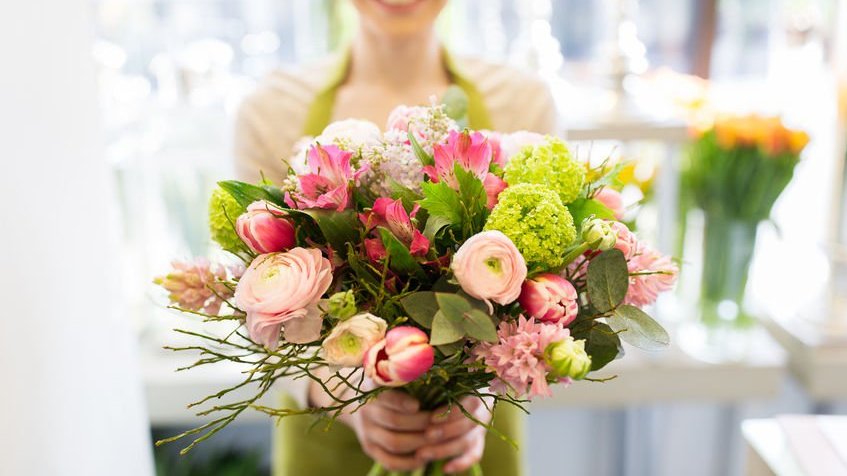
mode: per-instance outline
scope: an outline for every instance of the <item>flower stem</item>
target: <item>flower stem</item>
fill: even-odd
[[[385,473],[384,469],[380,463],[377,462],[376,461],[367,474],[367,476],[381,476]]]
[[[480,463],[476,463],[471,467],[470,472],[471,476],[483,476],[483,472]]]

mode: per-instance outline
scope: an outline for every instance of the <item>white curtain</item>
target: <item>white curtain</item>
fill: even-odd
[[[0,304],[0,474],[36,476],[45,475],[149,475],[153,473],[150,443],[134,341],[126,322],[117,311],[117,271],[111,246],[116,228],[110,204],[109,171],[101,150],[94,68],[90,57],[93,4],[85,0],[7,0],[0,3]]]

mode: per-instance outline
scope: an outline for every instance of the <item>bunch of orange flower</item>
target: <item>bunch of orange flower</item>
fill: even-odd
[[[716,141],[719,147],[725,150],[730,150],[738,148],[759,148],[765,156],[775,157],[785,154],[798,155],[808,143],[809,137],[805,132],[787,128],[778,117],[759,116],[754,114],[743,116],[729,116],[718,118],[713,126]]]

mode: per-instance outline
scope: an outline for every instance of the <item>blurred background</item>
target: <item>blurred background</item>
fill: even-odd
[[[633,357],[602,371],[619,377],[607,383],[581,383],[533,405],[524,449],[530,475],[654,475],[847,474],[844,421],[784,416],[847,413],[847,152],[847,2],[840,0],[451,0],[437,29],[451,51],[504,62],[539,73],[552,87],[563,128],[581,158],[633,161],[620,190],[638,229],[661,249],[680,258],[682,273],[678,291],[657,303],[656,316],[673,331],[673,348],[663,353],[630,352]],[[0,396],[1,474],[268,475],[272,421],[250,414],[184,458],[176,445],[153,449],[151,441],[196,425],[199,419],[184,405],[237,381],[239,369],[215,368],[175,374],[187,361],[160,348],[181,341],[170,329],[192,323],[166,310],[150,279],[166,270],[170,259],[215,253],[207,232],[206,200],[216,181],[231,176],[231,128],[236,106],[262,76],[281,65],[314,60],[345,46],[356,25],[355,12],[346,0],[39,0],[4,2],[1,11],[0,133],[4,227],[2,252],[4,325],[0,333],[0,370],[11,388]],[[810,137],[792,178],[765,219],[750,219],[723,235],[708,232],[710,219],[690,186],[690,161],[704,145],[696,133],[728,114],[770,116]],[[830,438],[843,466],[815,466],[807,452],[814,435]],[[731,283],[710,312],[703,299],[705,280]],[[729,271],[710,271],[709,240],[722,242]]]

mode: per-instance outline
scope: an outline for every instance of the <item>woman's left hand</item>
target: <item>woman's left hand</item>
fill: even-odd
[[[485,444],[486,429],[465,415],[455,404],[452,408],[446,406],[433,411],[431,423],[426,432],[427,443],[417,451],[417,456],[422,459],[431,461],[448,460],[443,469],[448,474],[466,471],[481,460]],[[466,411],[485,424],[491,423],[492,415],[491,410],[492,402],[476,397],[466,397],[460,402]]]

